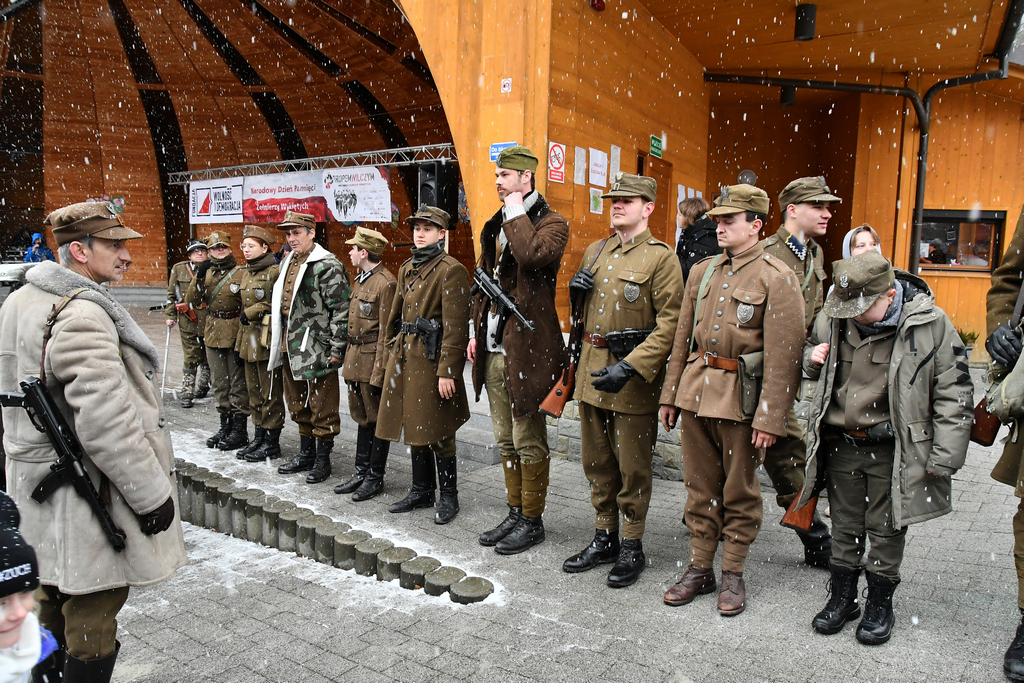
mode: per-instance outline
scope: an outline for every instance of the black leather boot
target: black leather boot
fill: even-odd
[[[330,477],[332,470],[330,457],[333,447],[333,440],[318,439],[317,441],[315,461],[306,478],[306,483],[311,484],[320,483]]]
[[[435,463],[434,455],[429,447],[411,447],[412,486],[407,496],[401,500],[389,506],[389,513],[404,513],[417,509],[434,507],[435,501],[436,476],[434,467]]]
[[[236,452],[236,459],[240,460],[245,459],[245,456],[257,450],[263,443],[266,437],[266,430],[262,427],[254,427],[254,439],[245,447]]]
[[[231,430],[223,440],[218,444],[218,448],[223,451],[235,450],[248,445],[247,416],[243,414],[236,414],[231,416],[230,420],[231,424]]]
[[[64,683],[107,683],[111,680],[116,660],[121,644],[117,642],[115,652],[103,658],[90,660],[81,660],[69,655],[66,656],[63,679]]]
[[[444,525],[455,519],[459,511],[459,506],[457,484],[457,461],[455,456],[436,457],[437,472],[440,496],[435,517],[435,524]]]
[[[829,635],[840,632],[847,622],[857,619],[861,614],[857,591],[859,577],[861,572],[859,568],[854,570],[834,565],[830,567],[831,575],[828,588],[830,597],[825,606],[812,620],[812,628],[819,633]]]
[[[391,442],[374,437],[372,447],[369,471],[362,483],[352,496],[353,501],[358,502],[370,499],[384,492],[384,485],[383,481]]]
[[[647,564],[644,556],[641,539],[623,539],[618,559],[607,577],[607,585],[614,588],[626,587],[636,582]]]
[[[1004,672],[1007,678],[1014,681],[1024,681],[1024,615],[1015,636],[1004,656]]]
[[[832,540],[829,528],[816,511],[813,517],[812,523],[808,531],[797,530],[797,534],[804,547],[804,561],[808,566],[829,569],[832,550]]]
[[[563,571],[570,573],[578,573],[587,571],[599,565],[616,562],[620,553],[620,544],[617,531],[609,531],[598,529],[591,543],[582,551],[566,560],[563,564]]]
[[[279,441],[282,429],[279,428],[275,429],[268,429],[264,431],[264,437],[262,442],[257,449],[244,456],[244,459],[249,462],[262,462],[268,459],[275,459],[280,457],[281,453]]]
[[[542,517],[532,517],[522,516],[513,530],[496,544],[495,551],[502,555],[511,555],[520,553],[544,541],[545,534]]]
[[[312,436],[300,436],[300,453],[288,462],[279,466],[278,473],[283,474],[291,474],[310,470],[313,466],[316,456],[315,448],[316,448],[315,438]]]
[[[892,606],[892,599],[895,589],[899,582],[868,572],[867,576],[868,592],[863,618],[857,628],[856,633],[857,640],[866,645],[878,645],[887,642],[890,638],[895,619]]]
[[[226,436],[227,436],[231,429],[230,414],[226,413],[220,413],[220,430],[206,440],[206,444],[207,448],[216,448]]]
[[[363,482],[369,471],[372,448],[374,437],[375,427],[359,426],[357,430],[357,442],[355,458],[355,474],[347,481],[334,487],[334,493],[339,494],[346,494],[354,492]]]
[[[479,537],[479,543],[484,546],[489,547],[494,546],[514,530],[522,516],[522,506],[509,506],[508,516],[494,528],[488,531],[482,533]]]

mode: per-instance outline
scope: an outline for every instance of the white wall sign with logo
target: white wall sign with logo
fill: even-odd
[[[586,148],[578,147],[574,147],[574,183],[578,185],[586,185],[587,171],[587,153]]]
[[[565,145],[553,142],[549,142],[548,163],[548,172],[547,176],[549,181],[564,183],[565,179],[566,152]]]
[[[327,220],[346,221],[391,222],[391,196],[386,169],[369,166],[323,170],[322,175],[323,198],[326,204]]]
[[[589,149],[590,158],[589,183],[596,186],[603,187],[607,186],[608,158],[607,153],[593,148]]]
[[[193,181],[189,183],[189,222],[193,224],[220,223],[239,223],[243,221],[243,177],[204,181]]]
[[[616,175],[621,169],[620,167],[621,163],[621,147],[612,144],[610,151],[610,156],[608,172],[608,177],[614,179]]]

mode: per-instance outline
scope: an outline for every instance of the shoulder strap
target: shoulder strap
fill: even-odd
[[[207,301],[208,304],[213,300],[222,288],[238,269],[238,265],[226,273],[211,292]]]
[[[80,294],[86,291],[86,288],[77,288],[68,292],[58,303],[53,305],[45,323],[41,355],[40,370],[39,377],[44,386],[46,382],[45,369],[45,358],[47,345],[52,336],[52,331],[58,316],[70,302]]]
[[[1021,321],[1022,313],[1024,310],[1024,287],[1021,287],[1017,298],[1012,316],[1009,322],[1010,329],[1016,329],[1019,325]]]
[[[720,254],[711,262],[705,271],[700,284],[697,298],[694,308],[694,318],[691,333],[691,337],[690,352],[692,353],[696,345],[696,330],[701,302],[705,294],[706,290],[715,268],[719,265],[722,255]]]

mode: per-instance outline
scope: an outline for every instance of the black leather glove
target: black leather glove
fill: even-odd
[[[250,321],[243,309],[239,317],[241,325],[249,325]]]
[[[145,535],[154,535],[162,532],[168,529],[173,522],[175,509],[172,499],[168,498],[162,505],[155,510],[145,515],[137,515],[141,529]]]
[[[597,378],[592,384],[597,390],[612,393],[618,393],[636,373],[635,369],[626,361],[622,360],[615,364],[601,369],[595,372],[590,375]]]
[[[1022,343],[1017,334],[1005,323],[998,327],[988,338],[985,343],[986,349],[993,360],[1009,369],[1015,365],[1021,354],[1022,348]]]
[[[375,386],[371,384],[369,387],[370,394],[375,397],[380,397],[382,394],[382,387]]]
[[[239,352],[234,350],[233,356],[235,363],[240,367],[244,367],[244,361]]]
[[[593,288],[595,281],[593,273],[585,269],[581,269],[572,277],[569,283],[569,288],[571,292],[587,292]]]
[[[212,263],[209,259],[200,263],[196,266],[196,270],[195,277],[201,280],[205,279],[205,275],[212,265]]]

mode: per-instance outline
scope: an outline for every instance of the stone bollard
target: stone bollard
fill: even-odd
[[[264,492],[257,489],[246,489],[234,494],[231,509],[231,535],[238,538],[247,539],[247,530],[246,511],[248,499],[252,497],[265,496]]]
[[[438,596],[442,595],[449,590],[451,586],[464,578],[466,574],[463,570],[453,567],[447,566],[443,566],[425,575],[424,592],[429,595]]]
[[[218,518],[217,529],[223,533],[230,535],[233,529],[233,520],[234,496],[239,493],[245,490],[244,486],[233,483],[229,485],[218,486],[217,498]]]
[[[266,546],[274,548],[278,548],[278,524],[279,514],[288,510],[293,509],[297,506],[293,502],[278,500],[264,505],[262,518],[261,543]]]
[[[377,558],[377,576],[379,581],[393,581],[400,578],[402,564],[416,557],[417,553],[411,549],[402,547],[394,547],[380,553]]]
[[[184,459],[176,457],[174,460],[174,464],[176,469],[181,467],[188,463]]]
[[[314,537],[314,559],[318,562],[329,565],[333,565],[334,561],[335,537],[352,529],[346,522],[332,522],[321,524],[316,527]]]
[[[185,463],[182,467],[176,468],[178,495],[178,506],[179,516],[182,521],[188,522],[191,518],[191,476],[199,469],[191,463]]]
[[[295,552],[297,549],[297,521],[303,518],[314,515],[313,511],[307,508],[297,507],[278,514],[278,549],[288,552]]]
[[[461,604],[469,604],[482,601],[494,591],[493,583],[486,579],[479,577],[467,577],[450,586],[449,593],[452,601]]]
[[[368,532],[357,530],[351,530],[335,536],[334,565],[337,567],[348,570],[352,570],[355,565],[355,547],[360,543],[372,537]]]
[[[217,526],[217,490],[220,486],[234,483],[232,479],[218,476],[205,481],[205,489],[203,497],[203,505],[200,518],[202,526],[215,530]],[[193,515],[194,519],[198,513],[194,509]]]
[[[218,478],[220,476],[201,467],[197,472],[192,475],[190,479],[190,488],[191,490],[190,497],[191,502],[189,522],[197,526],[204,526],[204,510],[206,487],[206,482]]]
[[[249,496],[244,502],[244,528],[245,532],[243,537],[252,542],[258,543],[262,543],[262,526],[263,508],[267,501],[268,496],[263,494]]]
[[[441,566],[440,562],[434,558],[427,556],[420,556],[402,563],[400,571],[400,586],[405,589],[410,590],[417,590],[423,587],[425,582],[425,575],[437,569]]]
[[[314,557],[315,553],[315,535],[316,527],[322,524],[333,522],[331,518],[325,515],[318,515],[314,514],[298,520],[296,526],[296,552],[299,556],[310,557]]]
[[[390,540],[379,538],[372,538],[364,541],[355,546],[355,558],[354,567],[357,574],[364,576],[376,576],[378,555],[382,552],[393,548],[394,544]]]

